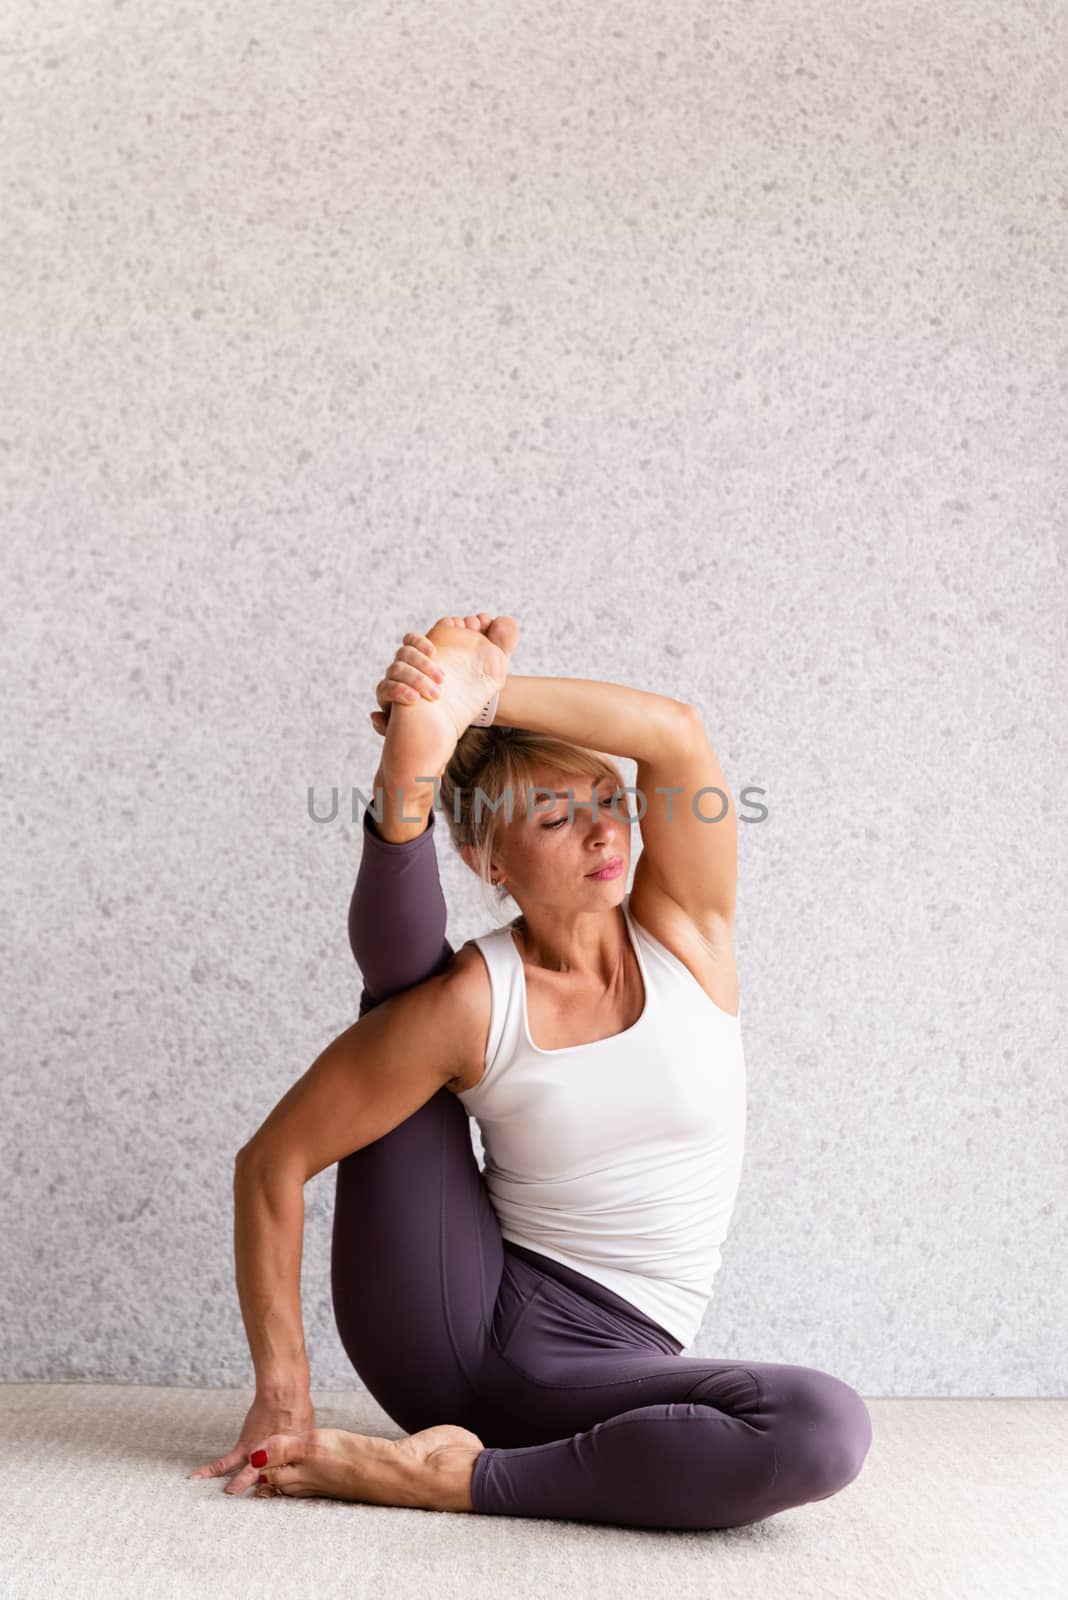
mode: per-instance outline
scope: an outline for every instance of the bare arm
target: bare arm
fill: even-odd
[[[470,997],[470,989],[451,968],[377,1005],[330,1043],[279,1102],[236,1158],[234,1177],[234,1240],[237,1289],[260,1394],[284,1401],[308,1391],[309,1374],[302,1322],[300,1291],[304,1217],[303,1189],[308,1179],[345,1156],[381,1138],[421,1107],[436,1091],[469,1070],[479,1039],[479,1014]]]
[[[643,846],[633,884],[639,899],[647,883],[682,909],[710,946],[716,950],[731,942],[737,879],[737,825],[727,781],[694,705],[620,685],[589,680],[509,676],[500,694],[495,721],[561,738],[637,761],[636,786],[640,794],[639,823]]]
[[[304,1223],[304,1185],[291,1174],[256,1172],[241,1153],[234,1165],[234,1244],[236,1287],[253,1362],[257,1396],[287,1405],[310,1393],[310,1370],[304,1342],[300,1292]]]
[[[500,693],[494,722],[545,734],[613,755],[636,760],[653,759],[677,739],[678,724],[688,711],[684,702],[624,685],[585,679],[509,675]]]

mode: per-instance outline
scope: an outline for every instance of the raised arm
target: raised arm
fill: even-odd
[[[732,941],[737,879],[737,817],[725,776],[696,706],[627,686],[593,680],[510,675],[501,690],[495,721],[550,735],[636,761],[637,817],[643,846],[632,885],[636,903],[650,892],[666,898],[681,910],[711,950],[719,951]]]
[[[684,701],[620,684],[577,678],[510,675],[500,692],[495,718],[497,723],[547,735],[613,755],[640,761],[657,756],[666,746],[674,746],[682,718],[688,709]]]

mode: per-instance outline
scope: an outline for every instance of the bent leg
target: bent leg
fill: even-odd
[[[359,1010],[360,1017],[379,1002],[436,974],[455,953],[446,936],[447,910],[441,886],[434,840],[436,815],[431,810],[424,832],[400,844],[388,841],[377,831],[370,811],[363,812],[363,850],[348,913],[349,944],[364,981]]]
[[[814,1368],[776,1364],[712,1362],[682,1356],[650,1359],[662,1363],[661,1376],[642,1379],[642,1390],[674,1389],[679,1398],[631,1407],[568,1437],[523,1448],[485,1448],[475,1460],[470,1492],[475,1510],[482,1513],[586,1521],[666,1529],[717,1529],[751,1524],[781,1511],[836,1494],[858,1475],[872,1440],[871,1418],[861,1397],[844,1381]],[[550,1408],[559,1407],[563,1397],[556,1388],[545,1397]]]
[[[495,1353],[484,1368],[488,1399],[499,1409],[500,1425],[483,1435],[487,1446],[475,1463],[471,1494],[477,1512],[570,1519],[649,1527],[707,1529],[741,1526],[836,1492],[857,1476],[871,1441],[871,1421],[861,1396],[838,1378],[811,1367],[684,1356],[666,1331],[602,1284],[508,1243],[506,1275],[515,1280],[519,1304],[500,1324]]]
[[[341,1341],[360,1378],[389,1415],[409,1433],[443,1422],[477,1429],[477,1368],[492,1319],[503,1263],[500,1227],[473,1150],[467,1109],[444,1087],[387,1135],[338,1162],[333,1226],[331,1276],[335,1316]],[[378,837],[368,811],[364,813],[364,850],[349,911],[350,944],[366,981],[359,1013],[438,972],[453,953],[445,934],[446,909],[440,883],[431,811],[425,832],[398,845]]]
[[[499,1224],[474,1155],[466,1110],[444,1087],[404,1124],[338,1163],[331,1275],[338,1330],[355,1370],[387,1413],[410,1434],[444,1421],[514,1443],[484,1448],[475,1461],[470,1495],[476,1512],[667,1528],[707,1529],[742,1525],[837,1492],[858,1474],[871,1441],[871,1422],[860,1395],[836,1378],[812,1368],[712,1361],[649,1352],[663,1331],[637,1328],[633,1308],[591,1285],[607,1318],[560,1280],[535,1283],[511,1262],[520,1296],[499,1321],[504,1342],[494,1346],[492,1332],[505,1258]],[[397,846],[379,838],[365,814],[365,849],[350,910],[350,940],[367,982],[360,1011],[436,972],[450,957],[430,814],[426,832]]]

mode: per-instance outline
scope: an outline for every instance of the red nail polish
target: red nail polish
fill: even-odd
[[[266,1484],[270,1481],[268,1479],[264,1474],[260,1474],[258,1481],[261,1484]]]
[[[268,1456],[267,1451],[263,1449],[258,1449],[251,1454],[250,1459],[250,1463],[253,1467],[260,1468],[267,1464]]]

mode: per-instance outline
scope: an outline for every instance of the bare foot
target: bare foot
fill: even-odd
[[[443,1510],[472,1510],[468,1488],[474,1461],[485,1446],[475,1433],[458,1426],[439,1425],[395,1441],[327,1427],[269,1437],[260,1447],[268,1452],[268,1464],[260,1470],[270,1486],[284,1494],[300,1498],[318,1496],[373,1504]]]
[[[502,615],[481,626],[479,617],[471,617],[467,626],[459,625],[464,619],[441,618],[428,630],[427,637],[436,646],[434,659],[445,674],[438,699],[392,704],[380,764],[382,779],[388,787],[402,788],[420,779],[426,784],[444,772],[459,739],[493,694],[502,688],[508,676],[510,657],[518,642],[519,628],[514,618]]]

